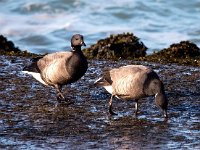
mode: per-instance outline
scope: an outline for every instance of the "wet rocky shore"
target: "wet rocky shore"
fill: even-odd
[[[5,51],[6,44],[0,43],[0,85],[0,149],[103,149],[200,149],[200,106],[200,77],[199,48],[193,43],[186,41],[173,45],[166,49],[157,53],[147,56],[145,45],[138,40],[142,52],[140,52],[132,58],[122,59],[123,56],[116,55],[113,49],[111,53],[115,57],[108,59],[102,59],[94,57],[89,59],[89,69],[83,78],[77,82],[64,87],[64,95],[75,103],[67,107],[63,104],[56,106],[55,92],[52,88],[43,86],[30,76],[21,73],[23,66],[29,62],[31,57],[38,56],[35,54],[30,54],[27,52],[14,51],[15,46],[9,48]],[[138,118],[134,118],[134,101],[122,101],[115,99],[113,103],[113,107],[115,111],[119,112],[118,116],[110,116],[108,113],[108,102],[110,95],[102,88],[94,87],[93,83],[101,73],[103,69],[116,67],[130,64],[141,64],[152,67],[156,71],[165,85],[165,89],[169,100],[169,117],[167,120],[163,118],[160,112],[154,103],[154,97],[139,100],[139,113]],[[128,34],[128,39],[133,40],[132,35]],[[165,60],[164,56],[163,51],[167,51]],[[111,57],[107,54],[103,56]],[[174,50],[169,52],[170,48]],[[93,50],[86,50],[91,52]]]

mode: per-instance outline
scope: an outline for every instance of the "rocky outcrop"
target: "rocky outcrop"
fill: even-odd
[[[146,55],[146,53],[147,47],[132,33],[124,33],[122,34],[115,35],[111,35],[108,38],[99,40],[98,42],[90,47],[83,50],[84,53],[88,59],[95,59],[114,60],[125,59],[154,62],[161,63],[175,63],[183,65],[200,66],[200,48],[195,44],[189,41],[181,41],[180,43],[176,43],[169,46],[169,48],[165,48],[154,53],[150,55]],[[42,55],[30,53],[26,51],[23,51],[16,47],[12,41],[8,41],[3,35],[0,35],[0,55],[18,56],[37,57]]]
[[[29,53],[30,52],[20,50],[17,46],[16,48],[14,44],[12,41],[8,41],[7,38],[2,35],[0,35],[0,55],[8,55],[13,56],[11,55],[18,56],[38,56],[37,54]]]
[[[187,65],[200,66],[200,50],[197,46],[197,45],[189,41],[182,41],[179,43],[173,44],[168,48],[166,48],[158,52],[140,59],[138,60],[153,61],[151,62],[168,63],[175,63]]]
[[[83,50],[84,53],[87,58],[92,59],[120,59],[118,58],[125,59],[131,59],[140,57],[144,57],[146,54],[147,47],[140,41],[138,37],[134,36],[133,33],[125,33],[121,34],[115,35],[110,35],[110,37],[103,39],[100,40],[95,44],[90,47]]]

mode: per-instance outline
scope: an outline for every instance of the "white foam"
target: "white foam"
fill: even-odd
[[[24,73],[32,75],[35,79],[42,83],[42,84],[47,85],[41,77],[40,73],[33,72],[25,71],[21,71]]]

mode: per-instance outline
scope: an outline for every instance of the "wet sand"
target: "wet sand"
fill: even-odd
[[[200,91],[200,67],[183,66],[172,64],[164,65],[140,61],[105,61],[89,60],[89,68],[85,76],[75,83],[64,87],[63,90],[66,97],[75,103],[69,106],[63,104],[57,105],[55,91],[50,87],[45,87],[31,77],[20,72],[25,64],[29,62],[29,58],[10,56],[0,56],[0,136],[0,149],[121,149],[200,149]],[[137,118],[134,117],[134,101],[126,101],[114,100],[113,105],[114,111],[118,113],[118,116],[110,116],[108,113],[108,102],[110,95],[102,88],[94,87],[93,83],[98,77],[102,69],[121,66],[129,64],[141,64],[149,66],[157,71],[165,85],[166,93],[169,99],[169,119],[165,120],[158,109],[155,105],[153,96],[139,101],[139,114]]]

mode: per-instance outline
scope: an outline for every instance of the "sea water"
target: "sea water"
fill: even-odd
[[[0,0],[0,33],[14,42],[16,46],[23,50],[27,50],[36,53],[48,53],[70,49],[70,40],[72,35],[78,33],[84,35],[87,47],[97,42],[97,40],[105,38],[111,34],[115,34],[127,32],[133,32],[148,48],[147,54],[158,50],[169,47],[172,43],[177,43],[183,40],[189,40],[200,46],[200,1],[198,0],[147,0],[97,0],[95,1],[87,0],[22,0],[18,1],[14,0]]]

